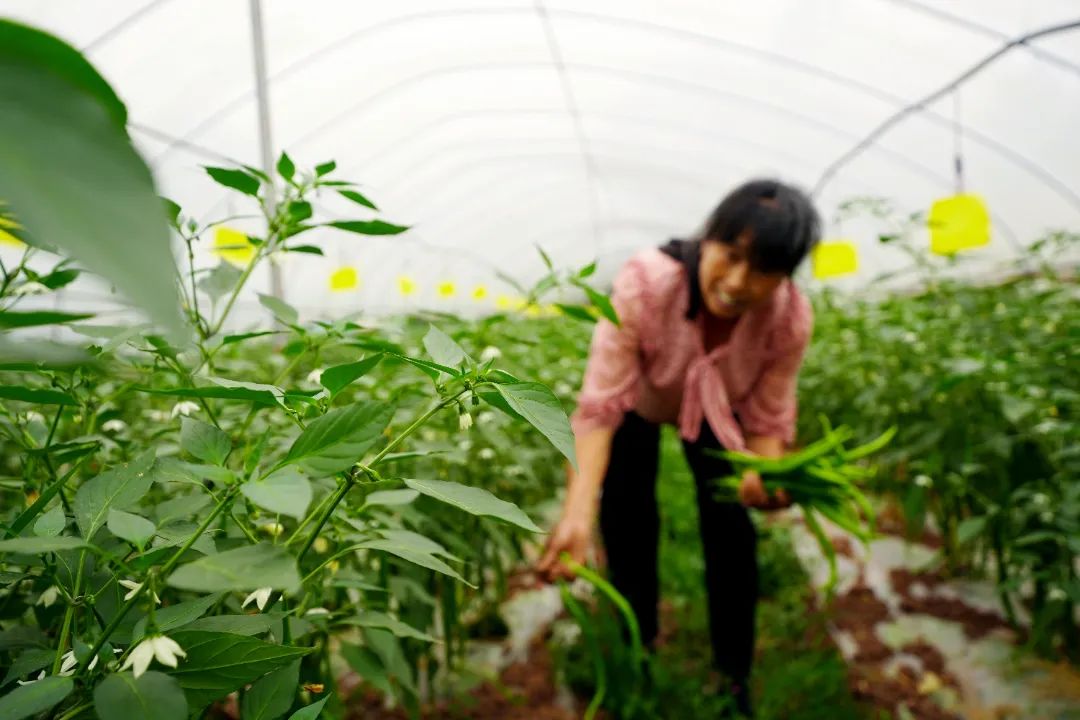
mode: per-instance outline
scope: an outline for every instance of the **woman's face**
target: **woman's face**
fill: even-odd
[[[766,301],[787,276],[782,273],[764,273],[750,268],[749,256],[750,236],[745,233],[731,244],[710,240],[702,241],[699,269],[699,280],[705,306],[711,314],[723,318],[733,318]]]

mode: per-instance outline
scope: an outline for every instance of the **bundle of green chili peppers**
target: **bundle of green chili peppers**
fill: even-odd
[[[719,498],[730,501],[737,495],[743,474],[750,470],[759,472],[766,490],[771,493],[784,489],[794,504],[801,507],[807,527],[818,541],[830,567],[830,579],[826,590],[831,594],[837,580],[836,552],[818,518],[819,514],[865,543],[873,537],[875,520],[873,508],[859,486],[874,474],[874,466],[860,462],[881,450],[891,441],[897,429],[892,427],[875,439],[863,445],[849,449],[844,446],[855,435],[850,428],[843,426],[833,429],[823,417],[824,437],[799,451],[780,458],[764,458],[731,451],[715,452],[732,463],[735,474],[716,481]]]

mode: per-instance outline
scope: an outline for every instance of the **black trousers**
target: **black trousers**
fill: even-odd
[[[709,481],[732,473],[728,461],[704,453],[721,446],[705,422],[698,442],[684,442],[684,451],[696,482],[698,509],[705,564],[711,642],[716,668],[741,689],[747,687],[754,651],[755,613],[758,596],[758,570],[756,554],[756,532],[746,509],[741,504],[715,501]],[[659,455],[659,427],[630,412],[616,433],[601,496],[600,523],[611,583],[628,599],[638,618],[644,644],[651,644],[658,632],[658,550],[660,526],[656,490]]]

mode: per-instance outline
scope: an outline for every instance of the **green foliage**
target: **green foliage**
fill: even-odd
[[[945,567],[955,573],[980,569],[997,580],[1003,605],[1011,615],[1020,603],[1036,618],[1031,635],[1034,646],[1046,655],[1080,657],[1080,636],[1073,618],[1080,592],[1074,561],[1080,549],[1080,491],[1076,482],[1080,466],[1080,376],[1072,370],[1080,322],[1075,282],[1042,273],[991,287],[964,286],[932,277],[921,293],[874,302],[823,295],[817,303],[817,327],[800,382],[800,403],[807,419],[818,413],[855,428],[866,439],[894,425],[899,430],[887,449],[878,456],[879,472],[872,489],[888,493],[903,511],[910,534],[919,536],[929,521],[942,538]],[[804,436],[813,437],[819,431],[807,423]]]

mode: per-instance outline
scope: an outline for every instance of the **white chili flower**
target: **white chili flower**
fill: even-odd
[[[324,538],[320,536],[314,542],[312,549],[318,554],[322,554],[326,553],[329,548],[329,542]]]
[[[73,649],[62,656],[62,662],[59,674],[61,676],[69,676],[73,674],[79,662],[75,655]],[[91,670],[97,665],[98,659],[96,655],[89,664],[87,669]]]
[[[314,369],[307,375],[306,379],[308,383],[318,385],[321,381],[321,376],[323,372],[323,369]]]
[[[48,607],[55,603],[59,595],[59,589],[55,586],[51,586],[43,592],[36,603],[45,607]]]
[[[477,424],[488,424],[492,422],[495,418],[495,413],[486,410],[479,413],[476,419]]]
[[[36,422],[45,423],[45,418],[41,413],[34,411],[29,411],[23,415],[27,423]]]
[[[254,601],[260,612],[264,610],[268,602],[273,591],[272,587],[264,587],[256,590],[249,594],[242,603],[242,609]]]
[[[28,685],[38,681],[44,679],[46,673],[43,669],[36,678],[29,680],[23,681],[21,680],[17,681],[17,684],[22,685]]]
[[[570,384],[563,381],[561,381],[556,384],[554,388],[554,392],[558,395],[568,395],[573,392],[573,388]]]
[[[135,679],[140,677],[148,668],[152,660],[156,659],[161,664],[173,668],[177,667],[179,657],[186,657],[186,654],[178,643],[164,635],[156,635],[145,639],[136,646],[129,654],[121,668],[122,672],[132,667]]]
[[[151,421],[160,423],[168,421],[171,417],[169,411],[154,409],[150,409],[145,412],[147,416]]]
[[[494,459],[496,455],[495,451],[491,448],[484,447],[480,450],[478,454],[480,459],[485,460],[490,460]]]
[[[919,474],[914,480],[915,484],[919,487],[925,488],[929,488],[933,486],[933,482],[931,478],[924,474]]]
[[[1046,524],[1049,524],[1053,522],[1055,517],[1053,511],[1047,510],[1040,513],[1039,517],[1041,521]]]
[[[122,432],[127,429],[127,425],[123,420],[117,419],[111,419],[102,424],[102,430],[106,432]]]
[[[472,427],[473,423],[473,419],[471,415],[467,411],[459,414],[459,429],[463,431],[467,431]]]
[[[1065,600],[1067,598],[1067,594],[1065,590],[1059,587],[1054,587],[1047,593],[1047,600],[1051,602],[1057,602]]]
[[[182,401],[175,404],[171,412],[171,418],[175,418],[180,415],[188,416],[199,411],[200,407],[198,404],[192,401]]]
[[[129,589],[129,592],[125,595],[124,600],[126,602],[136,595],[141,589],[143,584],[132,580],[120,580],[119,584],[124,587]],[[153,597],[155,604],[160,604],[161,600],[155,591]]]
[[[329,610],[323,607],[316,607],[310,609],[305,612],[305,616],[325,616],[330,614]]]
[[[501,351],[498,347],[492,346],[487,346],[482,350],[480,357],[481,362],[485,363],[500,358],[502,355]]]

